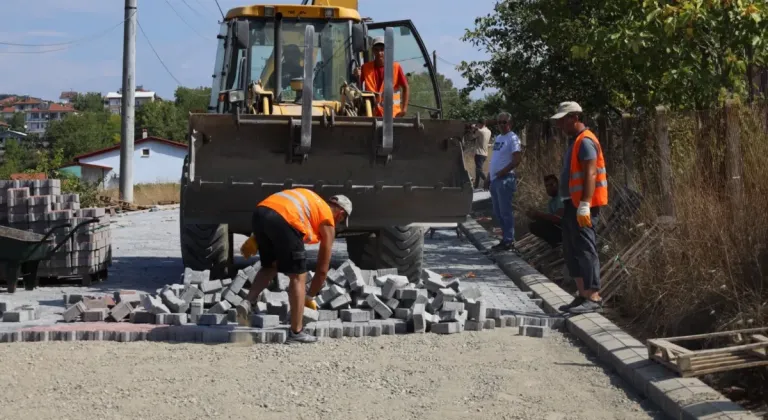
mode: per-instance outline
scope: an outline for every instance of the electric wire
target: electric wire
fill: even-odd
[[[70,41],[58,43],[38,44],[17,43],[2,41],[0,41],[0,45],[20,47],[53,47],[66,46],[66,48],[42,51],[30,51],[8,52],[1,52],[4,53],[44,53],[64,50],[74,45],[103,37],[104,36],[123,24],[137,12],[135,10],[130,17],[121,21],[117,24],[102,32],[92,35]]]
[[[165,3],[170,7],[180,20],[184,23],[197,35],[203,39],[207,40],[211,39],[202,35],[190,24],[185,20],[182,16],[173,6],[168,0],[165,0]]]

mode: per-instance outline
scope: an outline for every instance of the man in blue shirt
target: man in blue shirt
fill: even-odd
[[[558,179],[555,174],[545,175],[544,180],[546,191],[550,199],[547,205],[547,211],[546,213],[532,209],[525,214],[533,221],[529,224],[529,231],[536,236],[544,240],[554,247],[562,242],[561,219],[564,213],[564,207],[563,202],[558,193],[559,185]]]
[[[490,188],[494,214],[502,230],[502,239],[499,244],[492,247],[493,251],[513,250],[515,241],[514,232],[514,218],[512,202],[516,191],[517,183],[514,169],[518,167],[522,157],[520,140],[516,134],[511,131],[511,114],[502,111],[497,118],[497,124],[501,133],[495,138],[489,171],[491,183]]]

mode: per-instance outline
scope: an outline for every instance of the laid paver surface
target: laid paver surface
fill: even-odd
[[[605,371],[583,348],[558,332],[545,339],[518,336],[515,328],[447,335],[425,334],[356,338],[326,339],[312,346],[261,345],[86,342],[15,343],[0,345],[0,356],[9,368],[0,371],[0,380],[10,385],[0,397],[4,418],[154,418],[159,419],[198,416],[249,416],[257,418],[314,417],[356,419],[402,418],[617,419],[662,418],[657,409],[638,399],[617,376]],[[114,262],[108,281],[86,288],[75,286],[49,286],[0,297],[20,303],[40,302],[44,307],[44,318],[31,324],[52,324],[62,309],[61,293],[108,292],[125,288],[151,292],[168,283],[178,282],[182,269],[178,244],[178,210],[168,210],[117,217],[112,228]],[[475,276],[462,281],[475,283],[488,297],[489,305],[516,311],[540,311],[487,257],[449,231],[440,231],[426,244],[426,267],[461,278],[472,272]],[[340,240],[334,247],[336,263],[345,260],[344,243]],[[46,404],[29,404],[30,395]],[[13,323],[0,323],[0,328],[9,329]],[[244,238],[238,237],[234,246],[238,247]]]

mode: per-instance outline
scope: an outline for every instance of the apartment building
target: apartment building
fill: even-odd
[[[65,105],[43,101],[34,98],[30,98],[15,102],[9,106],[7,106],[0,111],[5,120],[11,119],[15,113],[19,112],[25,115],[26,132],[29,134],[37,134],[42,136],[45,132],[50,121],[61,120],[66,115],[75,111],[71,105]]]
[[[120,115],[122,107],[122,88],[116,92],[109,92],[104,97],[104,107],[109,110],[112,114]],[[155,92],[144,90],[141,86],[137,87],[134,95],[135,97],[135,107],[138,108],[149,102],[153,102],[158,98]]]

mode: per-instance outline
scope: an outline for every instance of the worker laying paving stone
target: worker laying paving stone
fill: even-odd
[[[418,283],[412,283],[392,269],[362,270],[349,260],[336,269],[331,269],[326,284],[315,299],[318,309],[304,308],[304,329],[316,337],[342,338],[430,332],[440,334],[451,334],[507,327],[518,327],[521,335],[544,337],[557,320],[539,316],[510,315],[497,308],[488,307],[478,287],[462,285],[460,279],[446,279],[433,271],[424,269]],[[154,295],[125,290],[115,292],[113,296],[64,295],[65,312],[61,315],[65,323],[83,322],[90,323],[120,322],[128,320],[133,324],[151,324],[157,326],[180,327],[163,332],[143,330],[111,334],[86,334],[70,329],[68,333],[48,335],[45,339],[114,339],[119,341],[152,340],[276,343],[285,342],[290,316],[290,306],[287,292],[288,278],[280,274],[262,294],[253,308],[250,327],[238,327],[235,307],[243,301],[258,270],[258,264],[239,271],[233,279],[211,279],[208,271],[186,270],[178,284],[165,285]],[[0,333],[0,342],[44,339],[41,334],[10,333]],[[8,312],[9,321],[34,316],[34,307],[26,307]]]

